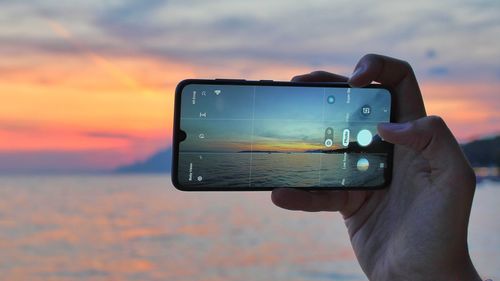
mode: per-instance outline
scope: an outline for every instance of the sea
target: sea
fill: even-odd
[[[306,280],[367,280],[355,258],[344,224],[339,213],[308,213],[279,209],[272,204],[269,192],[224,192],[188,193],[175,190],[168,175],[46,175],[40,176],[2,175],[0,179],[0,280],[194,280],[293,280],[297,281]],[[469,230],[469,246],[474,264],[484,279],[500,280],[500,182],[482,181],[478,186],[474,201]]]
[[[387,167],[386,154],[380,153],[210,153],[190,152],[180,154],[179,175],[179,181],[183,186],[200,188],[219,187],[267,187],[271,186],[294,187],[314,186],[318,187],[331,186],[365,186],[370,187],[383,185],[385,181],[384,172]]]

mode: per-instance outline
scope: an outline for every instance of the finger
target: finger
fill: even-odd
[[[407,146],[421,153],[429,162],[431,170],[452,171],[456,174],[460,174],[461,171],[466,171],[471,170],[469,165],[459,145],[451,132],[441,118],[436,116],[429,116],[411,122],[403,123],[387,123],[379,124],[378,129],[380,136],[385,140],[392,143]]]
[[[300,75],[293,77],[291,81],[294,82],[345,82],[349,79],[347,77],[340,75],[324,71],[315,71],[308,74]]]
[[[312,212],[325,211],[340,211],[345,207],[347,199],[347,191],[322,191],[312,192],[303,190],[287,188],[280,188],[272,191],[271,197],[274,204],[282,208],[292,210],[299,210]]]
[[[363,56],[357,64],[353,73],[349,79],[350,84],[357,87],[362,87],[367,85],[374,81],[378,82],[387,86],[395,87],[402,81],[407,78],[415,77],[414,76],[411,66],[407,62],[397,59],[385,56],[374,54],[370,54]]]
[[[378,82],[390,88],[395,95],[393,97],[394,111],[397,122],[404,122],[417,119],[426,115],[424,104],[415,75],[410,65],[404,61],[380,55],[373,54],[369,54],[361,58],[348,82],[354,87],[362,87],[367,85],[374,81]]]
[[[299,210],[312,212],[323,211],[340,211],[345,220],[356,213],[365,202],[373,193],[372,191],[309,191],[287,188],[280,188],[272,191],[271,197],[274,204],[282,208],[292,210]]]

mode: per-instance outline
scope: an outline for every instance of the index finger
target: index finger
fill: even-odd
[[[295,76],[292,78],[292,82],[347,82],[348,78],[344,76],[324,71],[314,71],[310,73],[302,75]]]
[[[404,122],[417,119],[426,116],[425,108],[420,90],[414,73],[409,63],[393,58],[385,56],[373,54],[368,54],[361,58],[356,66],[352,76],[349,80],[350,85],[354,87],[362,87],[368,85],[373,81],[378,82],[390,88],[394,94],[393,99],[395,117],[397,122]]]

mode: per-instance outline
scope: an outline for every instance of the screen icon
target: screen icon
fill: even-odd
[[[200,112],[199,115],[199,117],[203,117],[206,118],[207,117],[207,113],[205,112]]]
[[[333,144],[333,140],[331,139],[326,139],[324,143],[326,147],[331,147]]]
[[[363,158],[358,159],[357,164],[357,169],[362,172],[367,171],[369,167],[369,162],[366,158],[362,157]]]
[[[328,96],[327,101],[330,105],[331,104],[335,103],[335,97],[333,95],[329,95],[331,96]]]
[[[200,133],[199,136],[200,139],[204,139],[205,138],[205,134],[204,133]]]
[[[200,183],[203,179],[203,177],[202,176],[198,176],[197,179]]]
[[[349,129],[345,129],[343,130],[342,139],[342,144],[345,148],[346,147],[349,145],[350,132]]]
[[[329,127],[328,127],[325,129],[324,144],[327,147],[331,147],[333,145],[333,141],[334,133],[333,128]]]
[[[367,117],[371,114],[372,110],[370,106],[368,105],[363,105],[361,108],[361,115],[365,117]]]
[[[221,90],[214,90],[214,92],[217,96],[218,95],[221,93]]]
[[[369,130],[365,129],[361,130],[360,130],[357,135],[357,141],[360,146],[367,146],[372,142],[373,138],[372,134]]]
[[[192,98],[192,104],[195,105],[196,103],[196,98],[197,92],[195,91],[193,91]]]

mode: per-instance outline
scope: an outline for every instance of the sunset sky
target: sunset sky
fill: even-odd
[[[500,1],[346,1],[244,1],[164,1],[156,0],[134,1],[0,1],[0,173],[27,172],[61,172],[102,171],[146,158],[155,152],[171,144],[173,93],[176,83],[185,78],[234,78],[288,80],[293,76],[319,69],[349,75],[358,59],[365,53],[380,53],[404,59],[413,65],[424,95],[428,113],[442,116],[460,141],[464,142],[479,137],[500,133]]]
[[[181,89],[181,118],[179,126],[186,136],[179,146],[180,152],[198,152],[221,153],[248,151],[304,152],[309,150],[346,148],[346,145],[341,145],[345,128],[350,130],[350,137],[346,137],[348,142],[356,142],[358,133],[363,130],[371,132],[372,136],[377,135],[376,124],[390,121],[391,95],[386,89],[367,88],[349,89],[349,96],[345,87],[309,87],[234,85],[210,85],[191,82]],[[367,115],[361,115],[362,106],[370,105],[371,113]],[[332,139],[332,145],[325,147],[325,139]],[[218,95],[214,94],[215,88],[220,91]],[[335,101],[331,103],[327,101],[330,97]],[[332,133],[326,134],[328,128]],[[201,111],[205,116],[200,116]],[[205,91],[205,95],[199,94]]]

